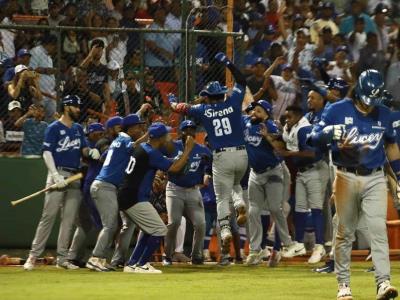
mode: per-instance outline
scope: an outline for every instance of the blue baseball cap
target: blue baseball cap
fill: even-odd
[[[123,124],[122,123],[123,118],[119,116],[115,116],[110,118],[105,122],[105,127],[106,129],[119,125]]]
[[[268,35],[272,35],[276,33],[276,30],[274,26],[273,25],[269,25],[265,28],[264,33]]]
[[[160,122],[156,122],[152,124],[151,124],[149,128],[148,129],[149,137],[152,138],[159,138],[169,133],[171,129],[171,128],[167,126]]]
[[[272,112],[272,106],[268,101],[264,100],[259,100],[258,102],[254,102],[253,106],[259,106],[263,108],[268,114]]]
[[[345,45],[341,45],[343,46],[338,46],[336,49],[336,53],[342,51],[348,53],[349,51],[348,47]]]
[[[261,57],[257,58],[253,64],[253,66],[256,66],[257,64],[261,64],[267,67],[267,69],[270,65],[270,61],[267,59],[265,59]]]
[[[10,58],[3,58],[0,62],[0,66],[4,68],[10,68],[14,66],[13,60]]]
[[[140,117],[136,114],[130,114],[123,118],[122,123],[121,122],[122,127],[126,128],[127,127],[145,123],[144,121],[140,120]]]
[[[209,82],[206,86],[199,94],[201,96],[214,96],[226,94],[228,92],[228,88],[226,86],[222,86],[219,81],[211,81],[213,82]]]
[[[65,106],[74,106],[79,107],[82,103],[82,102],[79,96],[75,95],[66,95],[62,100],[62,105]],[[16,72],[17,74],[17,71]]]
[[[92,123],[88,126],[87,131],[89,134],[95,132],[104,132],[104,128],[102,124],[100,123]]]
[[[185,120],[182,122],[181,123],[179,127],[180,132],[181,131],[187,128],[197,128],[197,126],[193,121],[189,120]]]
[[[19,58],[25,56],[31,56],[30,52],[28,52],[30,51],[24,48],[20,48],[22,49],[19,49],[16,56]]]

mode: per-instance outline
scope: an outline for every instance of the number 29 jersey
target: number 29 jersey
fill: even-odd
[[[192,106],[188,111],[188,115],[195,118],[197,120],[203,125],[207,133],[210,145],[212,150],[229,147],[237,147],[245,144],[241,119],[242,113],[242,104],[245,93],[245,88],[240,85],[236,84],[231,94],[225,101],[212,104],[200,104]]]

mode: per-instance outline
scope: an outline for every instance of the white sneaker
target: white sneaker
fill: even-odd
[[[23,266],[24,270],[30,271],[34,269],[36,260],[36,258],[32,256],[29,256],[24,265]]]
[[[245,250],[241,248],[240,250],[240,254],[243,259],[247,259],[246,258]]]
[[[376,300],[388,300],[396,298],[398,296],[398,292],[396,288],[393,286],[391,284],[389,280],[387,280],[378,285]]]
[[[60,264],[57,263],[56,268],[63,269],[71,270],[75,270],[80,269],[80,267],[68,261],[66,261]]]
[[[123,268],[123,272],[128,273],[135,273],[136,264],[131,266],[128,265]]]
[[[261,260],[262,260],[261,255],[261,254],[263,250],[259,251],[250,251],[249,255],[247,257],[246,261],[246,265],[250,266],[254,266],[260,264]]]
[[[222,245],[224,252],[229,253],[232,236],[231,230],[229,225],[227,226],[222,226],[220,233],[221,237]]]
[[[209,249],[204,249],[203,252],[203,258],[205,262],[209,262],[212,261],[211,258],[210,254]]]
[[[267,261],[271,254],[270,250],[266,247],[260,251],[260,259],[263,260]]]
[[[291,258],[297,256],[305,255],[306,254],[306,250],[303,243],[294,242],[289,246],[284,248],[282,252],[282,257],[287,258]]]
[[[162,271],[156,269],[148,263],[143,266],[136,266],[135,271],[135,273],[144,274],[162,274]]]
[[[273,250],[271,256],[269,257],[268,266],[271,267],[277,267],[282,257],[280,251]]]
[[[338,289],[337,300],[352,300],[353,298],[352,296],[350,287],[347,284],[343,283],[338,285]]]
[[[105,264],[106,260],[101,258],[95,257],[91,257],[86,264],[86,267],[91,270],[94,270],[100,272],[106,272],[110,271],[106,268]]]
[[[321,244],[316,244],[313,250],[313,252],[311,256],[308,261],[309,264],[315,264],[320,262],[322,258],[326,255],[326,252],[324,246]]]

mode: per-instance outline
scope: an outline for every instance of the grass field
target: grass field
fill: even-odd
[[[131,274],[118,272],[106,273],[97,273],[84,269],[76,271],[59,270],[52,266],[44,267],[39,267],[30,272],[26,272],[20,267],[0,267],[0,300],[69,300],[94,299],[98,300],[109,299],[208,299],[270,299],[274,300],[285,299],[307,300],[336,299],[336,282],[334,274],[316,274],[311,272],[309,266],[302,263],[295,265],[283,265],[275,269],[270,269],[265,266],[251,267],[240,265],[225,267],[210,265],[196,267],[188,265],[162,268],[164,275],[151,275]],[[362,300],[375,299],[375,287],[373,274],[364,272],[371,263],[354,263],[352,271],[352,286],[354,298]],[[400,261],[392,264],[393,283],[399,285],[400,275]]]

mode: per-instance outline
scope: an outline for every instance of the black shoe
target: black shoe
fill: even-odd
[[[79,267],[80,268],[86,268],[86,262],[81,261],[77,260],[69,260],[69,262]]]
[[[330,260],[326,262],[325,265],[319,268],[317,268],[313,269],[314,272],[323,274],[326,273],[333,273],[334,271],[334,260]]]
[[[113,268],[117,269],[121,269],[125,267],[124,262],[118,261],[114,261],[110,264]]]
[[[234,264],[243,264],[243,259],[240,257],[234,259]]]
[[[193,265],[202,265],[204,264],[204,260],[201,258],[192,258],[191,263]]]

